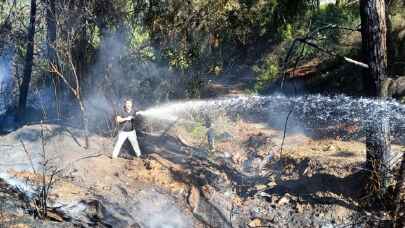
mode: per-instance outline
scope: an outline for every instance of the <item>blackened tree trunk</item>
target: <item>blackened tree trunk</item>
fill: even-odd
[[[373,97],[377,97],[382,100],[386,98],[383,89],[383,82],[387,77],[387,30],[386,17],[385,0],[360,0],[361,28],[363,55],[369,67],[364,73],[364,80],[369,96]],[[389,182],[388,176],[389,162],[391,149],[389,119],[383,107],[374,113],[371,113],[371,120],[368,125],[366,142],[367,160],[367,169],[370,170],[370,180],[368,189],[370,194],[379,194],[386,189]],[[371,183],[379,183],[376,185]]]
[[[30,83],[31,79],[33,62],[34,44],[35,29],[36,13],[36,0],[31,0],[30,19],[28,30],[28,35],[25,60],[24,68],[23,73],[23,78],[22,82],[20,86],[20,91],[18,108],[17,112],[18,118],[21,121],[24,114],[26,108],[27,98]]]
[[[58,65],[58,60],[55,48],[57,36],[56,15],[55,0],[45,0],[46,8],[46,12],[47,34],[47,54],[49,69],[53,69],[55,67],[59,69]],[[50,80],[48,80],[48,84],[51,83],[50,87],[54,89],[55,103],[58,121],[62,118],[62,112],[60,103],[61,93],[62,93],[61,86],[61,81],[56,74],[51,72],[49,74]]]
[[[364,72],[364,79],[367,84],[368,95],[376,97],[379,96],[380,88],[382,82],[387,76],[387,31],[385,11],[385,4],[384,0],[361,0],[360,3],[361,25],[362,43],[363,53],[365,60],[369,65],[369,69]]]
[[[48,61],[52,64],[57,64],[57,58],[55,48],[55,44],[57,36],[56,25],[56,15],[55,4],[55,0],[47,0],[46,3],[46,13],[47,33],[47,49]]]
[[[388,67],[387,72],[390,74],[394,73],[393,72],[393,65],[395,61],[396,51],[395,44],[395,40],[393,36],[392,37],[393,29],[393,25],[390,17],[393,6],[397,4],[396,1],[398,0],[385,0],[386,8],[386,13],[387,33],[387,49]]]

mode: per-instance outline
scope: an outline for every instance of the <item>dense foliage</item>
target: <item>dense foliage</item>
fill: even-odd
[[[200,96],[200,89],[210,77],[217,78],[225,75],[244,76],[249,73],[254,79],[251,89],[257,92],[263,91],[281,75],[284,58],[293,39],[302,36],[320,27],[330,24],[353,29],[358,28],[360,23],[357,3],[349,1],[339,1],[335,4],[324,5],[314,0],[197,0],[181,1],[110,0],[74,1],[47,0],[38,2],[38,9],[36,27],[33,84],[38,85],[49,86],[49,62],[57,62],[58,68],[70,81],[76,73],[80,79],[84,91],[94,90],[103,87],[102,91],[110,91],[114,96],[121,97],[128,93],[137,96],[142,100],[149,98],[148,102],[183,96]],[[13,49],[16,55],[15,76],[18,81],[25,53],[26,34],[30,5],[29,1],[2,0],[0,8],[0,50],[4,51],[6,47]],[[359,35],[352,31],[338,29],[320,30],[313,39],[320,46],[344,55],[357,56],[360,45]],[[287,67],[303,64],[315,58],[331,59],[332,58],[308,46],[304,46],[294,54],[302,56],[297,60],[292,60]],[[392,18],[401,13],[400,9],[401,1],[392,1]],[[54,48],[56,56],[52,57],[48,53]],[[157,90],[152,97],[144,93]],[[54,40],[50,40],[50,34],[55,34]],[[393,26],[400,24],[396,18]],[[132,87],[125,86],[132,82]]]

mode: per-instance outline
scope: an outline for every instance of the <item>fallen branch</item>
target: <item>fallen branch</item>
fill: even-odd
[[[289,60],[292,56],[293,52],[297,45],[297,43],[302,43],[314,48],[331,56],[336,57],[342,59],[348,63],[364,68],[369,68],[369,66],[365,63],[355,60],[346,56],[343,56],[338,54],[334,52],[321,47],[316,44],[312,42],[310,42],[310,40],[314,40],[317,35],[322,31],[330,29],[346,30],[354,32],[360,32],[360,29],[355,29],[344,27],[339,26],[331,24],[326,25],[318,28],[312,31],[307,33],[304,37],[295,38],[292,43],[283,62],[282,69],[283,74],[281,84],[281,89],[283,89],[287,74],[286,71]]]
[[[347,62],[367,69],[370,67],[368,65],[362,62],[354,60],[348,57],[340,55],[331,51],[318,46],[319,45],[317,45],[302,38],[297,38],[298,41],[303,43],[325,53],[334,57],[341,58]]]
[[[87,155],[88,156],[83,156],[73,161],[72,163],[78,162],[78,161],[91,158],[100,157],[106,154],[98,153],[97,154]]]
[[[65,131],[69,133],[69,134],[78,146],[83,147],[80,143],[79,141],[70,130],[66,127],[62,126]]]

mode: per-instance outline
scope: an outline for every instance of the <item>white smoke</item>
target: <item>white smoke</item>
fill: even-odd
[[[164,195],[157,192],[152,189],[147,192],[145,191],[141,192],[142,198],[138,205],[137,204],[133,214],[142,226],[146,228],[186,228],[193,227],[191,219],[181,212],[179,208],[176,207],[174,200],[169,198]]]
[[[89,78],[87,91],[92,91],[88,94],[89,100],[92,95],[101,93],[110,98],[118,105],[123,97],[129,97],[133,98],[136,104],[142,106],[147,106],[169,100],[170,96],[179,93],[178,83],[180,78],[168,69],[168,67],[159,66],[158,64],[146,58],[142,58],[140,53],[132,53],[127,36],[124,32],[118,32],[105,35],[100,45],[100,49],[98,53],[96,64],[91,67]],[[154,52],[152,48],[148,51]]]
[[[6,51],[6,52],[0,54],[0,114],[6,111],[6,109],[12,102],[12,91],[14,87],[14,84],[13,79],[11,75],[11,55],[10,51]]]
[[[159,103],[166,102],[175,97],[181,97],[183,92],[181,78],[176,75],[166,66],[161,66],[154,61],[148,59],[142,58],[141,54],[133,53],[128,40],[128,34],[122,31],[118,31],[113,33],[106,32],[101,41],[95,64],[91,67],[88,75],[83,83],[83,97],[86,108],[86,114],[89,121],[90,129],[99,128],[103,128],[102,124],[108,124],[107,121],[112,119],[113,116],[122,109],[124,98],[132,98],[135,105],[135,109],[140,110]],[[147,50],[154,52],[152,48]]]

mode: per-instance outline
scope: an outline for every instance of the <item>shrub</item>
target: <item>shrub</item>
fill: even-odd
[[[257,92],[261,92],[268,85],[277,78],[280,71],[279,69],[279,65],[277,59],[274,57],[267,57],[264,61],[264,63],[262,67],[260,67],[256,65],[253,67],[253,71],[257,73],[257,77],[255,87],[254,85],[254,90]]]

